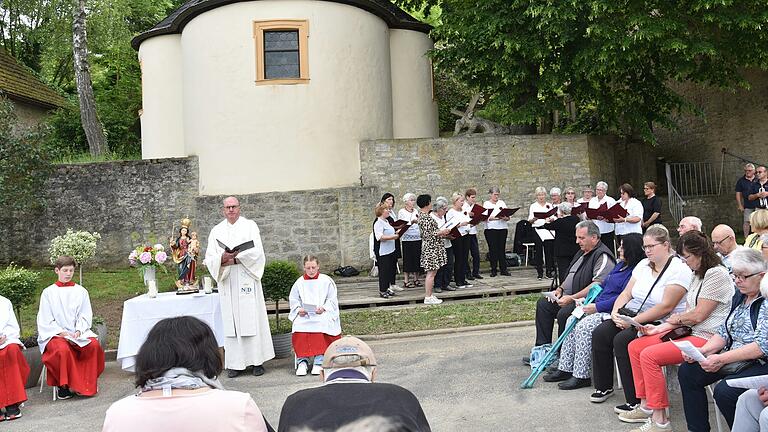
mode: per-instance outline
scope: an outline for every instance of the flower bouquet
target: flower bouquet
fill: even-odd
[[[129,262],[132,267],[138,267],[139,273],[143,276],[145,283],[150,280],[155,280],[155,272],[158,267],[167,273],[167,269],[162,264],[167,260],[168,256],[164,250],[164,248],[160,243],[153,246],[139,246],[131,252],[128,257]]]

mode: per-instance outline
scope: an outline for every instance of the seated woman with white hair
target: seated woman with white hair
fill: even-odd
[[[761,295],[760,286],[768,268],[760,253],[752,249],[742,248],[731,253],[732,274],[738,291],[734,297],[730,312],[722,326],[718,330],[700,350],[707,359],[698,363],[684,356],[686,362],[679,367],[678,375],[688,429],[692,431],[709,430],[708,416],[700,414],[708,412],[708,407],[706,387],[716,382],[714,390],[714,399],[732,431],[742,431],[734,423],[737,399],[746,389],[728,386],[728,379],[768,374],[768,365],[762,363],[768,353],[768,304]]]
[[[768,397],[768,390],[764,385],[757,389],[752,389],[748,390],[740,396],[737,403],[733,426],[733,431],[746,432],[753,432],[768,431]],[[760,291],[763,297],[768,296],[768,278],[763,277],[760,286]]]

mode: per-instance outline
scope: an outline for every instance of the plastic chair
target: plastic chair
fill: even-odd
[[[528,266],[529,256],[529,250],[530,248],[535,246],[535,243],[523,243],[522,245],[524,246],[526,250],[525,255],[525,262],[524,266]]]

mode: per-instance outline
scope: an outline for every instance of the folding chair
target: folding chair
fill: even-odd
[[[44,364],[40,375],[40,388],[39,393],[42,393],[43,387],[46,382],[47,370],[46,366]],[[57,400],[58,391],[57,390],[57,386],[53,386],[52,389],[53,394],[52,398],[53,402]]]

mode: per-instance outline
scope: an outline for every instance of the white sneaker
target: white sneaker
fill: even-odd
[[[320,374],[323,369],[320,365],[315,365],[317,364],[313,365],[311,372],[312,375],[320,375]]]
[[[390,290],[397,291],[404,291],[404,288],[397,285],[390,285]]]
[[[440,299],[432,295],[433,296],[425,297],[424,300],[424,304],[433,305],[439,304],[443,302],[444,301]]]
[[[308,372],[308,366],[306,362],[302,361],[302,363],[301,361],[297,367],[296,372],[297,377],[298,376],[306,376]]]

